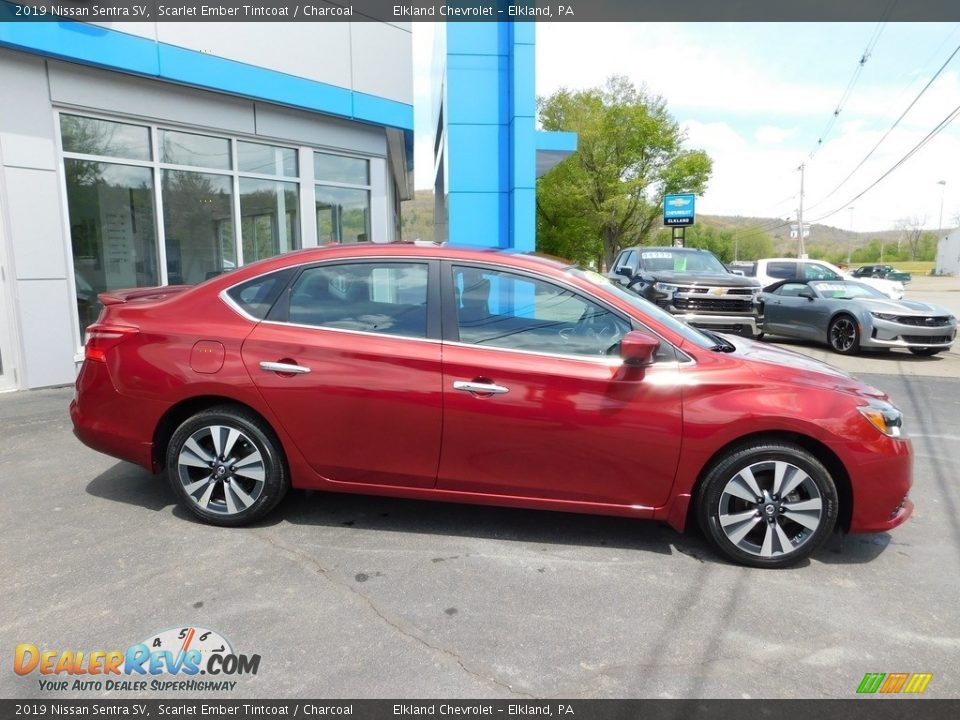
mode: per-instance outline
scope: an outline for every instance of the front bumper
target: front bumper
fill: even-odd
[[[872,326],[868,332],[863,333],[861,340],[861,347],[888,348],[927,348],[925,347],[948,349],[952,346],[956,336],[956,326],[949,325],[933,326],[924,326],[908,325],[892,321],[876,318],[872,318],[871,322]]]

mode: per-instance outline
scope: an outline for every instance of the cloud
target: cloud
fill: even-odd
[[[781,128],[776,126],[764,125],[757,130],[755,134],[755,138],[758,143],[769,145],[779,144],[792,137],[796,136],[798,131],[794,129]]]

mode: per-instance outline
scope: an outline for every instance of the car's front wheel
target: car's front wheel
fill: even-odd
[[[854,354],[859,351],[860,335],[856,320],[849,315],[841,314],[831,321],[828,331],[828,342],[834,351],[841,354]]]
[[[704,478],[697,500],[696,511],[700,525],[708,539],[721,554],[740,564],[762,568],[777,568],[791,565],[809,556],[826,538],[834,527],[838,512],[837,489],[827,469],[808,451],[788,443],[762,442],[740,447],[714,464]]]
[[[181,501],[191,512],[208,523],[225,526],[242,525],[263,517],[282,499],[290,485],[280,445],[271,429],[257,417],[244,409],[232,406],[219,406],[198,413],[183,422],[173,434],[167,450],[166,463],[170,485]]]

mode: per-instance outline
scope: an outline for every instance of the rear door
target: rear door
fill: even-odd
[[[243,360],[256,385],[286,431],[316,472],[330,480],[411,487],[433,487],[439,459],[442,409],[437,266],[425,260],[385,259],[357,261],[334,261],[305,268],[276,303],[266,321],[259,323],[243,345]]]
[[[681,385],[672,348],[664,347],[662,363],[627,381],[619,375],[618,339],[632,327],[627,319],[565,286],[539,277],[477,264],[457,263],[444,266],[444,435],[438,483],[441,489],[500,495],[652,507],[664,504],[670,492],[680,452],[682,424]]]

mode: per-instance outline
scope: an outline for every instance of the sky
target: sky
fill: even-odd
[[[916,23],[674,23],[537,23],[536,86],[541,97],[563,88],[574,90],[600,86],[612,74],[620,74],[666,100],[668,109],[687,135],[687,147],[705,150],[714,161],[712,177],[696,208],[702,214],[796,218],[799,206],[801,162],[804,166],[804,220],[862,232],[895,228],[903,219],[916,217],[929,229],[938,229],[942,198],[944,227],[956,225],[960,206],[960,119],[952,123],[865,195],[855,197],[878,179],[960,105],[960,51],[867,161],[841,186],[960,44],[960,24]],[[434,28],[428,23],[413,23],[416,188],[432,188],[431,67]],[[869,46],[871,50],[863,66],[860,61]]]

